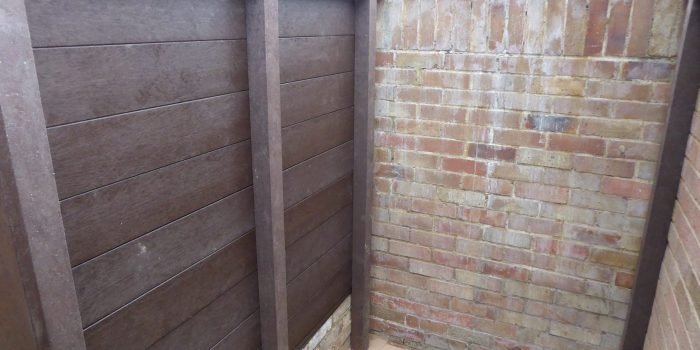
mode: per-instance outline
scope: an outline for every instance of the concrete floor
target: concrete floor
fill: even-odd
[[[374,334],[370,334],[369,350],[401,350],[406,348],[401,347],[388,343],[388,340],[379,336]]]

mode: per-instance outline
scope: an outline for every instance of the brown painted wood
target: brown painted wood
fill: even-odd
[[[354,141],[356,145],[354,149],[353,240],[352,285],[352,326],[351,343],[354,350],[368,349],[369,318],[369,284],[371,220],[373,190],[374,116],[374,98],[375,94],[374,81],[376,39],[375,35],[376,19],[376,0],[355,0],[355,53],[354,108],[355,114]]]
[[[249,232],[239,239],[160,285],[106,318],[84,330],[88,349],[144,349],[154,343],[215,300],[255,270],[256,265],[254,232]]]
[[[251,184],[252,179],[250,143],[245,141],[141,175],[62,201],[61,208],[65,225],[71,261],[74,266],[105,252],[221,199]]]
[[[123,245],[83,264],[73,270],[84,327],[89,325],[144,293],[205,257],[209,255],[253,229],[253,190],[248,188],[208,206]]]
[[[353,71],[353,64],[354,38],[350,36],[326,36],[324,37],[306,37],[284,38],[280,39],[280,73],[282,82],[288,82]]]
[[[350,141],[292,167],[284,171],[284,201],[285,207],[289,207],[312,195],[322,189],[326,187],[352,172],[352,156],[353,142]]]
[[[324,254],[339,242],[351,230],[352,218],[352,208],[348,206],[331,217],[326,221],[293,244],[287,248],[287,282],[291,281],[310,266]]]
[[[175,41],[230,39],[245,39],[245,0],[201,0],[194,3],[189,0],[131,0],[109,1],[73,0],[54,1],[26,0],[33,46],[38,47],[155,42]]]
[[[210,98],[116,116],[50,128],[48,132],[60,198],[65,198],[74,195],[217,149],[250,138],[250,130],[247,91],[233,94]]]
[[[277,0],[247,0],[247,17],[248,71],[250,79],[250,105],[255,204],[255,223],[257,234],[257,250],[260,314],[262,350],[288,349],[288,340],[285,253],[282,151],[280,93],[280,65],[279,61],[278,8]]]
[[[247,277],[207,306],[150,347],[151,350],[173,350],[210,349],[228,334],[233,331],[255,313],[258,308],[258,288],[257,273],[252,273]]]
[[[334,214],[352,202],[352,177],[349,175],[297,204],[285,211],[285,223],[286,245],[288,247],[310,231],[317,227]]]
[[[286,169],[310,158],[351,140],[353,136],[353,115],[352,108],[347,108],[342,110],[286,127],[282,131],[283,157],[283,167]]]
[[[354,33],[354,24],[353,20],[354,8],[353,0],[290,0],[280,2],[280,22],[279,29],[281,37],[308,36],[351,35]],[[311,16],[310,11],[314,12]]]
[[[0,278],[0,349],[85,349],[75,291],[69,261],[50,153],[31,45],[24,0],[5,0],[0,3],[0,119],[0,214]]]
[[[635,350],[643,348],[655,298],[661,267],[668,242],[668,234],[682,171],[687,143],[695,109],[700,85],[700,20],[700,0],[690,0],[688,4],[680,53],[674,80],[673,94],[666,122],[666,130],[657,172],[637,267],[637,273],[623,338],[623,350]]]
[[[331,316],[333,312],[347,296],[351,289],[351,279],[347,271],[340,271],[326,287],[320,290],[312,297],[313,303],[307,305],[307,309],[296,317],[290,320],[290,342],[295,348],[299,347],[308,341],[308,340],[325,321]]]
[[[51,126],[133,111],[241,91],[247,89],[246,60],[246,42],[242,40],[182,42],[130,45],[90,46],[63,48],[35,49],[37,69],[47,123]]]
[[[284,127],[332,112],[353,106],[353,73],[342,73],[333,75],[283,84],[281,88],[282,127]]]
[[[261,344],[260,333],[259,313],[256,312],[250,316],[233,331],[212,348],[212,350],[226,350],[230,349],[251,350],[255,350],[260,349]]]
[[[342,269],[349,280],[351,275],[350,271],[351,253],[351,235],[349,234],[339,242],[303,272],[288,284],[288,314],[291,319],[304,312],[308,305],[313,303],[313,295],[319,290],[325,289],[330,283],[333,277]]]

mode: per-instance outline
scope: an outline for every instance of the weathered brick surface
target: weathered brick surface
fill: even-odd
[[[669,235],[669,245],[666,251],[658,284],[655,302],[645,344],[645,349],[664,350],[694,349],[700,342],[700,187],[698,181],[700,177],[700,119],[700,102],[695,115],[690,139],[687,147],[684,168]]]
[[[617,349],[621,339],[670,91],[683,0],[385,0],[379,1],[377,43],[376,163],[372,282],[371,328],[411,347],[445,349]],[[689,167],[685,186],[700,186],[700,173]],[[679,238],[692,227],[688,223],[675,229]],[[694,144],[694,157],[700,157],[700,144]],[[697,203],[697,198],[686,195],[686,203]],[[700,249],[686,255],[698,259]],[[676,247],[688,246],[676,239]]]

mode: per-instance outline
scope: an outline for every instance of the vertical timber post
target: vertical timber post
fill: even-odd
[[[0,6],[0,97],[0,349],[28,350],[63,349],[85,350],[85,343],[57,192],[30,38],[24,0],[2,0]]]
[[[673,93],[666,121],[666,129],[660,158],[657,169],[655,182],[645,227],[631,302],[623,336],[623,350],[637,350],[643,348],[655,298],[661,267],[668,242],[668,236],[685,157],[685,153],[700,85],[700,23],[700,0],[690,0],[687,7],[684,28],[674,80]]]
[[[278,11],[278,0],[247,0],[246,6],[248,67],[254,190],[257,256],[262,346],[263,350],[288,350],[287,300],[286,285],[286,256],[285,245],[281,135]]]
[[[376,46],[375,32],[376,0],[355,0],[355,50],[354,81],[354,153],[353,188],[352,286],[351,309],[351,348],[357,350],[368,349],[369,315],[369,280],[372,197],[373,197],[374,107],[375,90],[374,85],[375,54]]]

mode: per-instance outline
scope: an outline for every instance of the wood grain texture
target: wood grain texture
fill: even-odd
[[[284,199],[285,207],[289,207],[308,197],[338,180],[348,174],[352,171],[352,159],[353,141],[343,144],[294,166],[284,171]]]
[[[285,253],[284,212],[282,167],[282,148],[280,100],[280,67],[278,21],[278,0],[246,0],[247,22],[247,36],[250,88],[251,131],[255,202],[255,222],[257,238],[257,252],[260,314],[262,350],[288,350],[288,340]]]
[[[316,292],[324,289],[329,285],[333,277],[342,270],[349,281],[351,274],[350,268],[351,258],[351,237],[349,234],[339,242],[303,272],[288,284],[288,314],[291,319],[304,312],[307,307],[314,302],[313,297]]]
[[[210,349],[255,313],[258,308],[258,284],[256,273],[252,273],[236,285],[207,306],[150,347],[151,350],[173,350]]]
[[[284,38],[280,39],[280,66],[281,82],[288,82],[353,71],[354,38],[350,36],[327,36],[325,37],[306,37]]]
[[[260,333],[259,313],[255,312],[244,321],[235,329],[214,346],[211,350],[226,350],[230,349],[251,350],[255,350],[260,349],[261,344]]]
[[[622,350],[634,350],[644,348],[647,331],[652,313],[661,269],[668,242],[668,233],[672,219],[685,158],[685,153],[696,107],[700,82],[700,18],[700,0],[692,0],[687,3],[685,22],[674,80],[673,93],[667,116],[664,139],[657,168],[653,191],[647,215],[645,229],[636,270],[642,272],[636,274],[632,297],[626,321],[622,346]]]
[[[144,349],[154,343],[209,304],[255,270],[255,232],[249,232],[236,241],[160,285],[143,296],[85,330],[86,343],[89,349]]]
[[[349,175],[295,205],[285,211],[285,225],[286,245],[289,246],[322,223],[343,208],[351,203],[352,199],[352,176]]]
[[[66,235],[72,264],[77,265],[122,244],[227,196],[251,184],[252,182],[250,143],[245,141],[153,171],[61,202],[61,208],[66,229]]]
[[[297,123],[322,115],[353,106],[353,73],[342,73],[333,75],[282,84],[281,89],[281,102],[282,126],[285,127]]]
[[[301,162],[351,140],[353,136],[353,113],[352,108],[347,108],[342,110],[286,127],[282,131],[283,157],[283,167],[286,169]]]
[[[247,57],[245,40],[181,42],[129,45],[91,46],[64,48],[35,49],[36,63],[46,120],[49,126],[68,123],[202,98],[232,93],[247,89]]]
[[[310,266],[324,254],[339,242],[347,234],[351,231],[352,217],[352,208],[349,206],[335,214],[326,221],[293,244],[287,248],[287,282],[291,281]]]
[[[253,190],[248,188],[197,211],[123,245],[83,264],[74,269],[74,275],[82,317],[83,325],[87,326],[122,306],[205,257],[211,254],[253,228]]]
[[[155,42],[224,39],[245,39],[245,0],[202,0],[195,2],[188,0],[131,0],[109,1],[74,0],[53,1],[37,0],[27,0],[26,3],[33,46],[38,47]]]
[[[38,349],[85,349],[77,301],[69,261],[50,153],[26,15],[24,0],[2,0],[0,4],[0,243],[0,322],[0,348],[21,350]]]
[[[311,298],[314,302],[307,305],[306,310],[290,320],[290,342],[295,348],[300,346],[311,337],[347,296],[350,292],[351,288],[351,279],[346,271],[340,271],[325,288],[321,289]]]
[[[279,29],[281,37],[308,36],[351,35],[354,33],[354,24],[353,20],[354,10],[354,4],[352,0],[298,0],[290,1],[280,1],[280,20]],[[309,15],[309,9],[313,9],[313,15]]]
[[[242,92],[233,94],[210,98],[164,107],[156,108],[52,128],[48,132],[60,198],[65,198],[176,162],[214,150],[250,138],[250,121],[248,107],[248,93]]]
[[[375,86],[374,82],[376,41],[376,0],[355,0],[355,29],[354,110],[354,138],[356,146],[354,150],[353,221],[353,246],[351,318],[352,318],[351,347],[358,350],[368,349],[369,316],[370,244],[372,225],[371,220],[374,177],[374,140]]]

